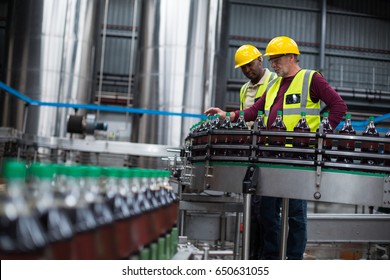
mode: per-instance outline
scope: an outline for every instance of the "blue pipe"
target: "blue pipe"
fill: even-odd
[[[18,98],[31,105],[38,106],[46,106],[67,108],[82,109],[101,111],[117,112],[126,113],[146,114],[155,115],[175,116],[186,117],[198,118],[203,119],[205,116],[201,114],[194,114],[173,112],[157,110],[134,108],[125,107],[117,106],[113,106],[90,104],[76,104],[68,103],[46,102],[31,99],[18,91],[12,88],[0,81],[0,88],[8,92]],[[365,120],[366,121],[353,122],[354,130],[364,130],[367,125],[369,121]],[[374,119],[374,123],[378,123],[386,119],[390,119],[390,112]],[[383,128],[376,128],[380,132],[386,132],[387,130]],[[341,122],[336,129],[338,130],[342,128],[343,123]]]
[[[202,119],[206,116],[199,114],[181,113],[175,112],[156,110],[136,108],[123,107],[119,106],[113,106],[90,104],[80,104],[68,103],[48,102],[44,102],[32,99],[28,97],[16,90],[12,88],[0,81],[0,88],[20,99],[30,105],[37,106],[45,106],[65,108],[83,109],[101,111],[105,111],[114,112],[143,114],[156,115],[174,116],[187,117],[198,118]]]

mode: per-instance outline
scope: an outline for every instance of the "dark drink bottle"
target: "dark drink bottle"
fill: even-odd
[[[328,112],[324,112],[322,121],[323,129],[323,133],[326,134],[333,134],[333,129],[329,121],[328,116],[329,118],[329,114]],[[323,148],[327,150],[331,150],[332,148],[332,139],[326,139],[326,137],[323,141]],[[326,161],[330,161],[331,160],[330,156],[325,156],[322,158]]]
[[[270,131],[282,131],[282,132],[286,131],[286,127],[283,121],[282,116],[282,112],[280,109],[277,113],[277,116],[270,128]],[[285,137],[286,136],[270,136],[269,139],[269,144],[272,145],[280,146],[285,145],[286,140]]]
[[[220,120],[220,115],[218,114],[216,114],[212,120],[210,129],[211,128],[214,131],[219,129],[221,125]],[[219,138],[218,135],[211,135],[211,143],[213,144],[217,144],[219,142]]]
[[[307,122],[306,117],[306,112],[301,112],[301,118],[298,122],[294,128],[294,132],[304,133],[308,133],[310,132],[310,128]],[[304,148],[308,147],[309,145],[309,138],[305,137],[293,137],[293,147]],[[298,153],[294,156],[300,159],[306,159],[306,158],[305,154],[299,153]]]
[[[370,153],[378,153],[379,147],[379,142],[362,141],[361,147],[361,151],[363,152]],[[374,137],[379,137],[379,133],[376,129],[374,122],[374,117],[370,116],[369,118],[369,122],[365,130],[362,134],[363,136]],[[374,159],[367,159],[363,158],[361,161],[362,164],[375,165],[379,163]]]
[[[282,116],[282,112],[280,109],[278,112],[277,110],[277,115],[275,120],[271,126],[270,129],[270,131],[280,132],[284,132],[286,131],[286,127],[283,121]],[[286,142],[286,137],[284,136],[270,136],[269,139],[269,143],[270,145],[279,146],[284,146]],[[282,157],[283,155],[282,153],[278,152],[272,154],[277,157]]]
[[[231,122],[230,116],[230,112],[228,112],[227,111],[226,116],[220,127],[221,131],[222,130],[228,131],[233,129],[233,126]],[[227,134],[223,134],[225,135],[221,135],[220,142],[222,144],[227,145],[231,144],[232,138],[231,140],[231,135]],[[227,156],[229,155],[229,150],[227,149],[223,149],[222,151],[221,149],[220,155]]]
[[[46,235],[37,215],[36,216],[26,196],[26,187],[25,183],[26,173],[26,168],[24,163],[11,160],[4,163],[3,170],[3,175],[6,181],[6,192],[2,194],[0,204],[0,259],[7,260],[15,259],[19,260],[32,259],[45,259],[45,248],[47,245],[47,240]]]
[[[248,127],[245,121],[244,116],[244,112],[242,111],[240,111],[240,113],[239,117],[237,121],[233,126],[233,130],[244,131],[248,132]],[[232,139],[233,144],[243,145],[248,143],[248,135],[240,134],[238,135],[233,135]],[[246,150],[238,149],[240,150],[235,150],[235,155],[238,156],[248,156],[248,151]]]
[[[390,143],[385,143],[384,146],[384,153],[388,155],[390,155]],[[385,165],[388,166],[390,166],[390,159],[386,159],[385,161]],[[389,130],[385,135],[385,137],[390,139],[390,128]]]
[[[306,117],[306,112],[301,112],[301,118],[298,122],[294,128],[294,132],[308,133],[310,132],[310,128],[307,122]],[[296,147],[308,147],[309,145],[309,138],[303,137],[294,137],[293,140],[293,146]]]
[[[346,114],[345,119],[344,126],[340,129],[339,134],[346,135],[356,135],[356,131],[354,129],[352,125],[351,116],[351,114]],[[338,150],[343,151],[354,151],[355,147],[355,141],[349,139],[341,140],[341,138],[338,142]],[[349,157],[340,156],[337,158],[337,162],[342,162],[347,164],[352,163],[353,163],[353,158]]]
[[[254,122],[253,129],[255,129],[260,132],[261,131],[266,131],[267,129],[266,124],[265,126],[264,120],[263,111],[259,110],[258,113],[256,120]],[[264,145],[266,141],[266,137],[261,135],[258,135],[257,138],[257,145]],[[261,151],[258,150],[256,153],[258,157],[263,155]]]
[[[47,258],[61,260],[72,259],[72,242],[74,231],[70,219],[61,207],[61,203],[58,196],[55,196],[56,186],[52,186],[55,170],[55,165],[47,164],[33,163],[30,168],[30,187],[33,191],[36,211],[40,221],[46,233],[49,244],[47,248]]]

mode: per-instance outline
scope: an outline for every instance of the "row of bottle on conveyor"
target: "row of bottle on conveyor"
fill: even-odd
[[[4,160],[2,173],[5,180],[5,191],[1,192],[0,211],[0,259],[127,259],[131,258],[154,259],[169,259],[176,252],[177,242],[177,207],[178,199],[169,184],[170,171],[132,168],[107,167],[33,163],[27,169],[24,161]]]
[[[202,132],[207,132],[211,130],[248,130],[248,126],[244,119],[244,113],[242,110],[236,123],[232,123],[230,119],[230,113],[226,113],[226,117],[222,122],[218,114],[207,118],[196,124],[190,129],[190,133],[187,139],[189,145],[203,145],[208,143],[209,139],[207,134]],[[244,135],[211,134],[211,144],[223,144],[228,145],[241,144],[251,144],[250,137]],[[367,153],[381,153],[390,154],[390,143],[383,143],[383,150],[379,151],[380,143],[375,141],[361,141],[361,151]],[[270,136],[266,137],[260,135],[257,139],[257,145],[286,146],[286,137],[280,136]],[[226,156],[249,156],[249,151],[229,149],[213,149],[213,155]],[[351,119],[351,114],[346,114],[344,123],[338,133],[344,135],[357,135],[353,127]],[[286,132],[286,127],[283,121],[282,111],[278,111],[276,119],[270,127],[269,131],[280,132]],[[294,132],[310,133],[310,128],[306,119],[306,113],[301,111],[301,117],[294,128]],[[356,148],[356,141],[340,139],[337,143],[337,150],[354,152]],[[375,137],[380,137],[374,123],[374,117],[369,117],[369,122],[362,136]],[[262,111],[258,111],[258,115],[252,127],[253,130],[263,131],[267,129],[264,120],[264,116]],[[309,147],[310,138],[306,137],[292,137],[292,146],[302,148]],[[323,130],[325,134],[333,134],[335,131],[330,124],[328,118],[330,113],[324,112],[322,120]],[[263,156],[282,157],[283,153],[269,153],[257,151],[256,156]],[[324,139],[323,144],[324,149],[331,150],[333,143],[332,139]],[[348,157],[342,157],[338,156],[336,161],[344,163],[352,163],[354,158]],[[381,164],[374,159],[362,159],[360,163],[372,165]],[[297,154],[294,156],[300,159],[304,159],[305,155]],[[385,160],[384,165],[390,165],[390,160]],[[390,130],[384,136],[390,139]],[[331,160],[330,156],[325,156],[324,160]],[[196,152],[194,156],[203,155]],[[197,134],[202,136],[194,137],[190,137]]]

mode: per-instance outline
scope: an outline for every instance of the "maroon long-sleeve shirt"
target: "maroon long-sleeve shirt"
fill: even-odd
[[[329,121],[333,128],[337,127],[347,110],[347,106],[340,96],[319,73],[314,73],[310,87],[310,96],[312,101],[316,103],[322,101],[329,107]],[[276,98],[271,108],[268,120],[267,127],[270,127],[276,117],[278,110],[283,110],[283,99],[285,93],[293,80],[294,76],[283,78]],[[245,121],[252,121],[256,119],[258,110],[264,110],[265,100],[267,93],[266,91],[262,96],[254,105],[244,110],[245,114]],[[235,117],[233,121],[236,121],[239,115],[239,109],[233,113],[235,113]]]

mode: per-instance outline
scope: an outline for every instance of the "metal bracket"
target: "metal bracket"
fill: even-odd
[[[243,193],[252,194],[256,194],[256,193],[258,178],[259,171],[257,166],[249,166],[247,169],[245,176],[243,180]]]
[[[383,200],[383,207],[385,207],[390,208],[390,176],[388,176],[384,178],[384,183]]]
[[[316,178],[315,182],[315,186],[317,189],[315,193],[314,192],[314,196],[317,200],[318,199],[321,197],[320,191],[319,193],[318,189],[320,187],[321,181],[322,169],[321,165],[323,158],[322,159],[322,154],[319,152],[318,152],[317,157]],[[318,151],[320,151],[323,149],[323,138],[319,137],[318,139],[318,143],[317,145]],[[321,123],[319,127],[318,133],[322,134],[323,132],[323,124]]]

